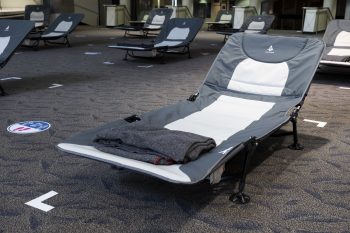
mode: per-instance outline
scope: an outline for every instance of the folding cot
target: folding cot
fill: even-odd
[[[30,46],[32,47],[36,47],[36,48],[40,45],[40,41],[44,41],[46,45],[46,43],[67,45],[69,47],[71,46],[68,39],[69,34],[74,31],[84,17],[84,15],[82,14],[70,13],[61,13],[54,21],[54,22],[50,24],[48,28],[42,33],[31,34],[26,38],[30,40],[35,42]],[[59,40],[63,38],[63,42],[53,42]]]
[[[30,21],[24,20],[10,20],[2,19],[0,22],[0,68],[3,68],[7,63],[16,50],[21,44],[27,35],[34,27],[34,23]],[[0,84],[0,95],[4,95],[6,94],[4,90]]]
[[[323,39],[326,45],[326,48],[321,59],[320,64],[327,65],[341,66],[346,67],[350,67],[350,20],[332,20],[328,25],[325,32]]]
[[[275,17],[274,15],[253,15],[255,16],[250,16],[245,20],[243,24],[239,30],[231,29],[224,31],[218,32],[216,33],[221,34],[225,36],[223,41],[226,41],[228,37],[234,33],[238,32],[255,33],[266,34],[269,29],[270,29]]]
[[[199,31],[203,23],[203,20],[198,18],[190,18],[186,19],[182,18],[173,18],[168,21],[164,26],[157,37],[155,39],[153,43],[149,44],[140,43],[138,44],[120,43],[116,45],[111,45],[107,47],[112,48],[121,49],[126,51],[124,60],[125,59],[126,61],[128,56],[135,57],[146,57],[144,56],[140,56],[133,54],[136,52],[142,52],[153,51],[153,57],[163,56],[166,53],[188,54],[188,57],[191,57],[190,52],[190,44],[193,40]],[[179,51],[174,51],[174,49],[179,49],[183,49]]]
[[[208,31],[211,30],[221,30],[226,28],[232,28],[233,14],[233,12],[231,11],[224,10],[220,10],[217,14],[216,18],[214,22],[206,22],[206,23],[208,26]]]
[[[298,142],[297,131],[297,117],[317,67],[324,48],[324,43],[318,39],[272,36],[253,34],[238,33],[230,37],[218,55],[198,92],[185,101],[143,114],[140,116],[134,115],[76,135],[62,143],[58,144],[58,148],[64,151],[92,159],[144,173],[170,182],[184,184],[194,184],[214,175],[220,177],[223,165],[241,151],[245,150],[245,160],[238,192],[231,196],[231,200],[240,203],[245,203],[249,201],[249,197],[243,193],[248,165],[255,148],[259,142],[270,135],[288,122],[292,122],[293,126],[294,143],[289,147],[293,149],[302,149]],[[184,164],[156,165],[120,156],[128,152],[118,149],[113,154],[97,150],[93,145],[93,141],[98,134],[120,127],[133,127],[142,124],[152,128],[161,128],[176,132],[185,132],[213,138],[217,146],[197,159]],[[161,145],[168,138],[160,138]],[[175,146],[177,141],[170,141]]]
[[[43,5],[26,5],[25,8],[24,20],[30,20],[34,22],[35,22],[35,27],[36,29],[40,29],[45,27],[48,25],[49,19],[49,12],[51,10]]]
[[[125,32],[124,37],[128,35],[135,36],[141,36],[146,37],[150,32],[151,31],[156,31],[161,30],[161,29],[166,22],[171,18],[173,11],[173,9],[169,8],[158,8],[150,11],[146,21],[144,24],[134,25],[133,26],[129,25],[120,25],[113,28],[117,29],[122,30]],[[138,31],[142,32],[142,35],[132,34],[129,33],[132,31]]]

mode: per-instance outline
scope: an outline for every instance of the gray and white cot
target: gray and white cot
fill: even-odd
[[[350,20],[332,20],[328,25],[325,32],[323,39],[326,45],[326,48],[321,59],[320,64],[325,65],[341,66],[346,67],[350,67]]]
[[[318,39],[271,36],[256,34],[237,33],[230,37],[218,55],[210,69],[204,82],[197,93],[185,101],[143,114],[116,121],[103,126],[80,133],[59,144],[58,148],[66,152],[144,173],[171,182],[181,184],[195,184],[207,178],[221,177],[221,171],[226,162],[233,158],[242,150],[246,151],[246,158],[238,192],[230,199],[244,203],[250,200],[244,193],[245,178],[250,159],[258,143],[288,122],[293,122],[294,143],[290,148],[301,149],[297,135],[297,117],[317,67],[324,48],[324,43]],[[216,141],[217,147],[204,154],[196,160],[184,164],[164,165],[155,165],[99,151],[92,146],[92,140],[100,131],[122,125],[132,124],[141,121],[151,127],[163,127],[167,129],[188,132],[212,138]]]
[[[107,47],[111,48],[124,50],[126,51],[124,60],[127,60],[127,56],[136,57],[141,57],[145,58],[145,56],[136,55],[135,53],[140,52],[146,52],[153,51],[153,57],[157,57],[162,56],[166,53],[187,54],[191,58],[190,51],[190,44],[194,39],[199,31],[203,23],[203,19],[195,18],[172,18],[164,25],[159,34],[155,39],[153,43],[149,44],[137,43],[139,44],[123,43],[119,43],[116,45],[111,45]],[[183,49],[179,51],[174,51],[174,49],[179,49]],[[150,58],[147,55],[146,58]]]
[[[208,26],[207,30],[209,31],[212,30],[221,30],[225,29],[232,28],[232,26],[234,15],[233,11],[221,10],[219,11],[218,12],[216,18],[214,22],[208,21],[209,22],[205,22]]]
[[[0,68],[3,68],[11,58],[15,51],[21,44],[30,31],[34,28],[34,22],[26,20],[10,20],[2,19],[0,22]],[[0,95],[4,95],[6,94],[4,90],[0,84]]]
[[[33,21],[35,24],[35,28],[38,29],[44,28],[48,25],[49,21],[50,8],[49,10],[49,8],[44,6],[45,5],[27,5],[26,4],[25,9],[24,19],[27,20]]]
[[[127,35],[134,36],[138,36],[147,37],[151,31],[158,31],[162,29],[163,25],[167,23],[170,19],[173,13],[173,9],[171,8],[155,8],[157,9],[152,9],[149,13],[147,18],[144,24],[128,25],[120,25],[113,28],[121,30],[125,31],[124,36],[125,38]],[[135,34],[131,34],[130,32],[133,31],[139,31],[143,33],[141,35]]]
[[[40,45],[40,41],[44,41],[46,45],[46,43],[67,45],[69,47],[71,46],[68,39],[69,34],[73,32],[79,24],[84,17],[84,15],[83,14],[71,13],[61,13],[49,26],[43,33],[29,34],[28,39],[35,42],[35,43],[31,46],[36,48]],[[63,42],[53,42],[59,40],[63,38]]]
[[[223,41],[226,41],[228,37],[235,33],[240,32],[251,33],[255,33],[266,34],[267,32],[271,27],[273,22],[274,22],[275,16],[273,15],[252,15],[254,16],[249,16],[244,22],[239,30],[232,29],[223,31],[217,33],[225,36]]]

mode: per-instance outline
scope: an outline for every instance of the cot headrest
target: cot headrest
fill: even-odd
[[[55,32],[65,32],[69,33],[75,29],[79,24],[84,17],[84,15],[83,14],[71,13],[63,13],[59,15],[52,24],[50,24],[48,29],[47,29],[46,33]]]
[[[270,37],[267,41],[265,37],[261,37],[255,34],[249,36],[245,35],[241,46],[245,54],[252,59],[268,63],[278,63],[290,60],[296,56],[302,51],[305,46],[307,42],[307,38],[299,38],[277,37]]]
[[[171,8],[155,8],[157,9],[153,9],[149,12],[149,16],[147,19],[146,24],[162,24],[170,19],[171,16],[173,12],[173,9]],[[155,22],[152,21],[156,20],[155,21]]]
[[[339,46],[346,47],[350,46],[350,20],[332,20],[327,26],[323,39],[327,46]]]
[[[181,40],[188,41],[188,42],[192,41],[199,31],[203,23],[203,19],[197,18],[173,18],[168,21],[164,26],[155,41],[157,43],[161,43],[162,41],[169,40]]]
[[[324,48],[324,43],[318,39],[260,35],[262,34],[255,34],[237,33],[230,37],[213,64],[208,74],[205,85],[217,90],[228,90],[242,95],[269,96],[275,98],[279,96],[295,96],[300,97],[307,91],[316,70]]]

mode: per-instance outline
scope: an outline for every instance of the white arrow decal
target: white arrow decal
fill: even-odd
[[[47,193],[26,203],[25,204],[43,211],[46,212],[50,211],[51,210],[56,207],[48,205],[42,202],[58,194],[58,193],[54,191],[51,191]]]
[[[339,89],[350,90],[350,87],[339,87]]]
[[[306,122],[308,122],[317,124],[317,127],[321,127],[322,128],[326,126],[327,122],[318,121],[306,119],[303,120]]]
[[[54,88],[62,87],[64,85],[58,84],[51,84],[53,85],[49,87],[47,87],[51,89]]]

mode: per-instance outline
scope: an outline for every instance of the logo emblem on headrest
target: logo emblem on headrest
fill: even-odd
[[[274,52],[275,54],[274,49],[272,45],[270,46],[269,47],[269,48],[265,50],[265,53],[274,54]]]
[[[5,31],[9,31],[10,27],[8,25],[5,30]]]

